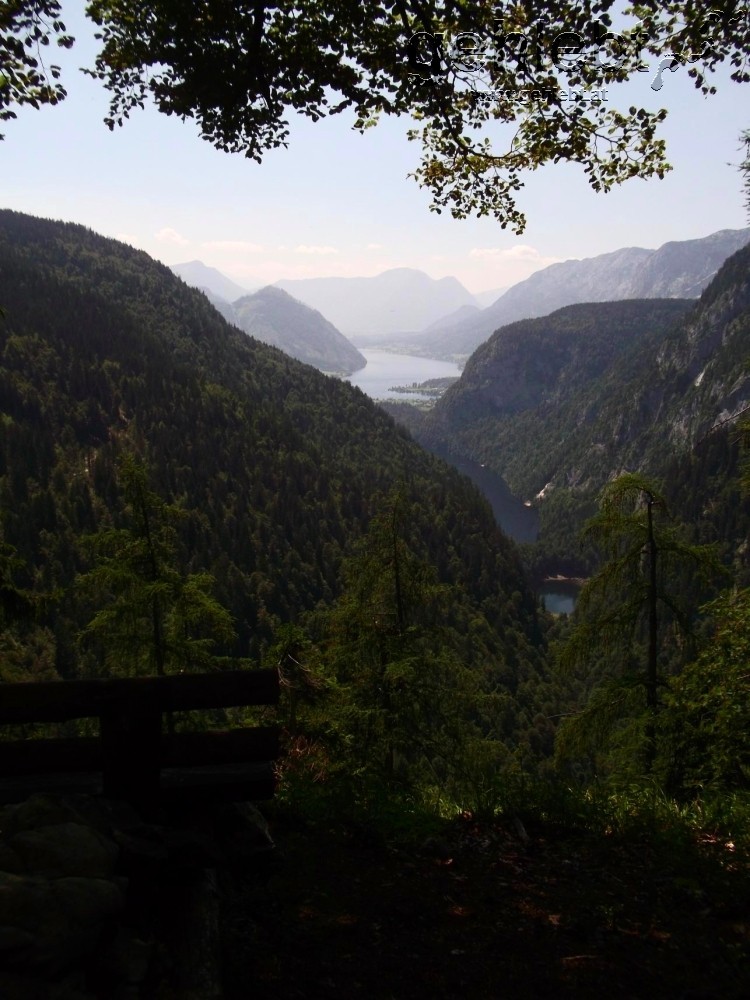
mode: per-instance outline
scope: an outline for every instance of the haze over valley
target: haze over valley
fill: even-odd
[[[0,917],[0,997],[435,1000],[540,997],[622,1000],[750,995],[750,121],[737,89],[750,85],[750,9],[744,0],[712,9],[682,0],[637,4],[296,1],[292,4],[15,0],[0,12]]]
[[[370,278],[329,278],[276,282],[276,286],[319,313],[356,345],[462,362],[497,328],[517,320],[545,315],[567,304],[639,298],[697,298],[727,257],[750,241],[750,229],[724,230],[698,239],[666,243],[656,250],[628,248],[587,259],[552,264],[508,289],[473,296],[454,278],[435,281],[422,271],[398,268]],[[243,291],[226,276],[195,261],[172,269],[190,284],[208,291],[225,318],[236,321],[229,304]],[[329,370],[355,370],[335,365],[333,355],[317,366]],[[299,345],[288,352],[302,360],[315,361],[301,355]],[[266,341],[284,347],[278,339]],[[483,307],[488,296],[493,300]],[[317,337],[311,328],[310,339]]]

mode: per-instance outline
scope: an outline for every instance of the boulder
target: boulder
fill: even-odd
[[[9,839],[8,846],[23,862],[27,871],[50,878],[77,876],[97,879],[110,878],[114,875],[119,852],[117,845],[94,829],[77,822],[67,822],[20,831]]]
[[[72,967],[95,952],[112,928],[114,918],[123,908],[124,900],[119,887],[107,879],[68,877],[51,880],[39,877],[0,872],[0,940],[4,945],[2,955],[4,968],[31,967],[36,971],[56,975]]]

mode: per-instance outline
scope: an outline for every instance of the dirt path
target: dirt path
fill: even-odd
[[[675,851],[669,845],[531,830],[527,847],[500,826],[487,827],[460,820],[417,849],[363,843],[363,838],[277,824],[273,831],[278,846],[263,886],[252,878],[236,878],[225,889],[226,928],[225,974],[228,996],[261,1000],[303,998],[357,998],[418,1000],[564,997],[595,998],[744,998],[750,996],[750,878],[728,849],[716,842]]]

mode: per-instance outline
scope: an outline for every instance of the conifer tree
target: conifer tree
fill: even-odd
[[[96,566],[77,580],[78,587],[94,594],[103,604],[80,635],[84,642],[92,642],[102,652],[107,671],[164,675],[171,670],[211,666],[215,640],[232,640],[234,633],[231,617],[212,595],[213,578],[209,573],[183,574],[178,567],[176,525],[185,512],[169,504],[149,488],[147,468],[132,455],[126,455],[119,464],[119,477],[125,501],[126,526],[122,528],[104,528],[88,540],[97,559]]]
[[[750,745],[748,741],[750,716],[750,588],[737,591],[729,591],[703,609],[711,621],[710,638],[698,656],[673,680],[665,697],[665,726],[667,730],[664,767],[670,788],[677,795],[703,795],[750,789]]]
[[[713,547],[686,544],[680,529],[672,520],[664,497],[650,480],[639,474],[626,473],[609,483],[601,493],[599,512],[585,524],[583,539],[594,543],[604,556],[602,566],[582,588],[576,610],[574,627],[561,653],[561,663],[568,667],[603,655],[610,677],[594,691],[584,712],[561,727],[561,744],[576,745],[580,736],[609,736],[618,706],[633,705],[626,691],[641,687],[644,693],[645,767],[650,773],[655,755],[656,722],[664,679],[659,672],[659,649],[667,624],[685,638],[691,635],[691,611],[679,597],[680,573],[689,568],[694,577],[712,577],[722,571]]]
[[[420,551],[418,539],[410,537],[409,501],[402,490],[391,491],[357,548],[344,567],[345,591],[327,617],[321,655],[339,703],[334,710],[340,737],[348,747],[355,770],[389,786],[414,788],[419,781],[436,779],[435,761],[453,761],[467,732],[467,701],[477,689],[478,681],[456,655],[451,629],[445,626],[446,601],[455,597],[447,586],[438,584],[435,571]]]

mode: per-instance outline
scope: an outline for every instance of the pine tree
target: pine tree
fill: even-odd
[[[83,643],[92,643],[102,654],[104,665],[109,673],[139,673],[163,675],[171,670],[206,667],[212,664],[215,640],[229,641],[235,636],[231,616],[211,594],[215,579],[208,573],[182,574],[178,566],[176,525],[185,512],[167,503],[148,487],[147,468],[131,455],[126,455],[119,464],[119,478],[124,497],[127,526],[122,528],[104,528],[87,540],[96,557],[96,565],[77,580],[79,590],[93,594],[103,604],[80,635]]]
[[[337,726],[359,771],[390,787],[412,787],[434,767],[435,761],[455,758],[459,743],[465,734],[463,695],[458,691],[462,684],[467,697],[477,684],[456,655],[450,629],[444,626],[446,602],[452,598],[451,589],[437,582],[436,574],[410,533],[409,504],[401,490],[390,492],[357,549],[344,566],[345,590],[327,617],[321,654],[338,696]]]
[[[559,657],[564,667],[587,662],[603,656],[610,676],[595,688],[584,712],[561,727],[561,746],[575,747],[591,737],[611,737],[613,724],[620,709],[633,710],[632,690],[641,688],[646,698],[642,701],[645,769],[650,773],[656,751],[656,723],[660,705],[660,691],[665,682],[659,671],[660,642],[668,627],[685,639],[691,636],[693,609],[686,607],[679,597],[680,574],[688,568],[694,577],[712,578],[722,571],[713,546],[691,546],[684,541],[680,527],[673,522],[663,495],[651,481],[639,474],[626,474],[609,483],[601,493],[599,511],[585,526],[582,540],[593,542],[603,555],[602,567],[582,587],[576,610],[574,627]]]

